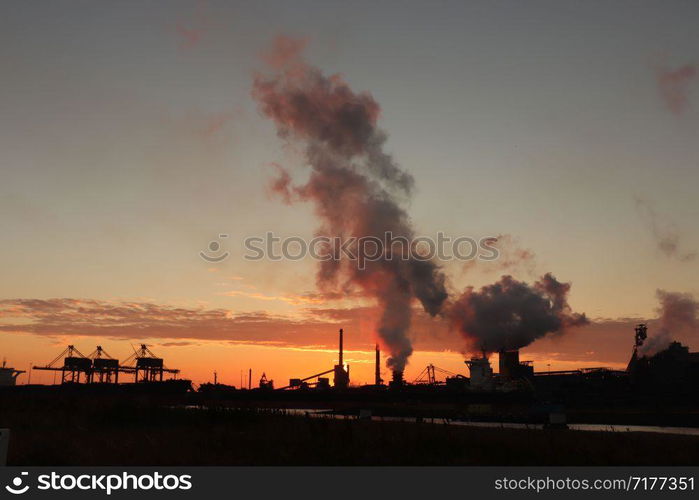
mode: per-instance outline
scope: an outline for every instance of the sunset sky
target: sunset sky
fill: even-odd
[[[304,58],[327,74],[339,73],[355,92],[369,92],[381,107],[378,124],[388,135],[386,150],[415,180],[415,193],[406,203],[417,234],[483,237],[502,235],[503,259],[493,262],[442,262],[450,292],[487,285],[506,273],[531,283],[548,271],[571,286],[569,305],[592,320],[592,324],[537,341],[522,352],[540,370],[596,366],[625,367],[632,349],[634,323],[656,319],[657,289],[699,295],[698,187],[699,183],[699,4],[692,2],[443,1],[439,2],[235,1],[24,1],[0,3],[0,62],[3,68],[0,132],[1,163],[0,200],[0,356],[19,370],[49,362],[70,342],[87,355],[98,344],[123,361],[141,341],[196,383],[212,380],[215,369],[220,382],[239,385],[241,370],[252,368],[255,382],[264,371],[276,384],[327,369],[336,362],[337,328],[345,328],[346,357],[355,384],[372,381],[376,315],[373,302],[364,297],[320,294],[315,286],[316,261],[245,261],[243,238],[267,234],[312,238],[319,225],[311,204],[286,205],[268,189],[278,164],[302,179],[306,173],[295,148],[281,139],[251,96],[254,73],[266,70],[261,55],[280,34],[306,41]],[[463,338],[444,321],[416,311],[411,332],[416,351],[405,374],[410,381],[429,363],[465,375]],[[220,263],[208,263],[198,256],[220,234],[230,235],[220,242],[230,256]],[[699,332],[678,333],[677,338],[699,351]],[[34,372],[31,382],[52,383],[52,373]]]

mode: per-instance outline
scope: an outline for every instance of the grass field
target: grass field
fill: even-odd
[[[579,432],[560,430],[527,430],[468,428],[439,424],[334,420],[227,410],[192,410],[165,407],[162,402],[102,400],[86,404],[84,400],[68,398],[54,401],[0,401],[0,427],[9,427],[12,432],[8,461],[10,465],[678,465],[699,464],[699,437],[638,433]]]

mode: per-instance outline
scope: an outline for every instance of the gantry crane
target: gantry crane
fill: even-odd
[[[31,369],[40,370],[61,371],[61,383],[81,383],[81,375],[85,375],[83,381],[89,383],[92,378],[92,360],[88,357],[84,356],[75,346],[69,345],[66,349],[53,360],[45,366],[35,366]],[[59,367],[58,363],[63,358],[63,365]]]
[[[127,373],[134,373],[134,382],[149,382],[162,381],[164,373],[171,373],[176,378],[180,370],[167,368],[164,364],[163,359],[156,356],[150,350],[146,344],[141,344],[138,350],[134,348],[134,353],[121,364],[120,371]]]
[[[92,382],[107,383],[118,383],[119,365],[119,361],[108,354],[101,346],[97,346],[95,350],[88,356],[92,361]]]

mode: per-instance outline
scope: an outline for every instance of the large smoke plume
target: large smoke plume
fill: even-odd
[[[392,157],[383,150],[387,135],[376,125],[381,108],[369,93],[354,93],[339,75],[325,75],[318,69],[308,64],[301,56],[305,42],[280,36],[265,59],[272,69],[271,75],[255,75],[253,93],[263,114],[272,119],[281,138],[301,145],[305,161],[312,169],[306,184],[294,186],[290,174],[280,166],[280,175],[272,187],[288,201],[310,201],[322,223],[316,232],[320,235],[345,239],[375,237],[383,241],[387,233],[411,240],[414,234],[409,218],[399,202],[410,197],[414,179],[396,164]],[[318,285],[323,289],[342,287],[346,289],[358,287],[367,295],[375,298],[381,310],[378,333],[390,355],[387,365],[394,370],[403,370],[413,349],[408,334],[412,299],[416,297],[431,316],[437,314],[447,296],[444,283],[444,276],[433,262],[411,258],[407,260],[384,254],[380,259],[367,261],[365,266],[335,258],[321,261],[317,276]],[[335,250],[328,248],[328,256]]]
[[[452,323],[463,335],[472,350],[479,349],[491,352],[507,349],[519,349],[550,333],[559,333],[570,327],[586,325],[589,321],[584,314],[573,313],[567,301],[567,297],[571,284],[558,282],[552,274],[547,273],[531,286],[508,275],[504,276],[497,282],[483,287],[478,291],[469,286],[460,297],[447,308],[447,314]]]
[[[658,327],[644,343],[638,351],[643,356],[651,356],[667,348],[673,340],[673,336],[692,330],[696,330],[699,326],[699,320],[697,316],[699,312],[699,304],[691,294],[666,291],[658,288],[656,295],[659,301],[658,311]]]

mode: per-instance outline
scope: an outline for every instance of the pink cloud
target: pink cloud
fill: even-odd
[[[180,41],[179,46],[182,49],[191,49],[197,46],[202,39],[204,33],[203,29],[189,28],[180,22],[176,25],[175,29]]]
[[[299,62],[302,54],[308,42],[308,38],[293,38],[281,35],[275,38],[270,48],[261,54],[262,59],[273,68],[279,69],[293,62]]]
[[[207,13],[208,7],[206,0],[197,0],[194,11],[186,20],[180,20],[173,28],[179,42],[178,46],[182,50],[188,50],[199,46],[214,25],[210,20],[210,15]]]
[[[693,64],[687,64],[672,70],[663,65],[656,68],[656,74],[658,89],[662,98],[669,109],[674,113],[679,115],[689,108],[689,97],[688,99],[689,86],[696,76],[697,72],[697,65]]]

